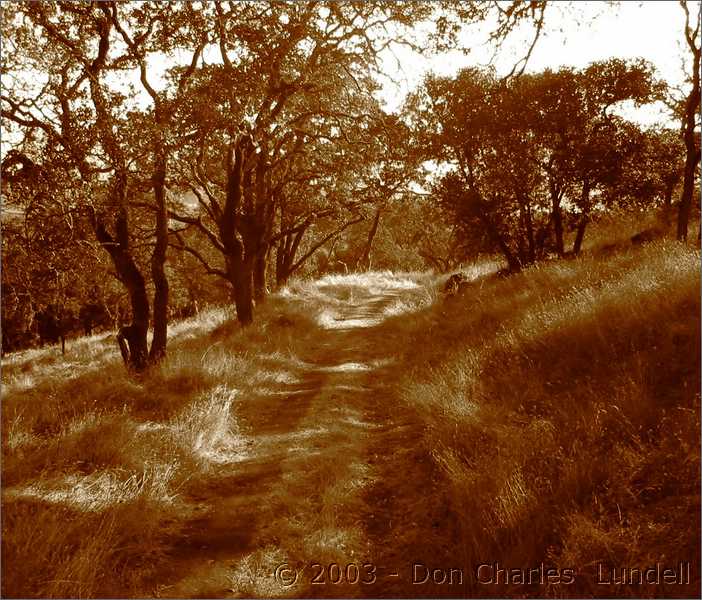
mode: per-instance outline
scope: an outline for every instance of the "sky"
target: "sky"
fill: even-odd
[[[526,68],[526,72],[538,72],[547,68],[556,69],[562,66],[584,67],[592,62],[612,57],[631,58],[643,57],[655,65],[659,77],[674,85],[684,85],[685,72],[683,60],[690,56],[683,36],[684,14],[677,0],[623,0],[619,3],[596,0],[574,1],[550,0],[547,7],[544,29]],[[397,112],[409,92],[418,86],[429,70],[446,76],[455,74],[461,67],[487,65],[492,59],[499,76],[507,74],[524,53],[533,36],[533,27],[530,23],[513,33],[497,56],[493,57],[493,46],[485,43],[492,28],[490,22],[467,26],[461,37],[461,47],[470,49],[468,55],[459,50],[426,58],[404,46],[395,46],[392,51],[385,51],[382,67],[389,77],[380,80],[383,87],[378,96],[387,111]],[[645,126],[663,123],[676,127],[665,105],[660,104],[643,107],[624,106],[619,110],[620,114]],[[150,69],[152,82],[160,86],[158,74],[164,74],[167,58],[152,56],[150,62],[156,68]],[[220,50],[213,46],[205,51],[208,61],[218,62]],[[699,2],[687,1],[692,18],[699,16]],[[185,53],[177,61],[186,63],[191,57]],[[151,103],[144,95],[145,104]]]
[[[654,64],[660,77],[673,85],[685,87],[684,59],[689,59],[689,52],[683,37],[684,14],[677,0],[624,0],[620,2],[550,0],[547,7],[544,31],[537,43],[526,70],[534,72],[566,66],[583,67],[594,61],[615,57],[628,58],[642,57]],[[421,83],[423,77],[429,70],[445,75],[455,74],[460,67],[487,65],[493,56],[493,47],[485,44],[492,25],[488,22],[467,27],[461,37],[462,47],[471,49],[467,55],[460,51],[429,57],[419,55],[405,46],[396,46],[393,52],[385,51],[382,69],[388,74],[378,95],[386,110],[394,112],[400,108],[407,94]],[[511,36],[494,61],[498,74],[507,74],[523,54],[533,35],[533,28],[529,24]],[[624,107],[619,114],[646,126],[662,124],[677,127],[666,107],[660,104],[640,108]],[[150,81],[159,89],[163,83],[166,67],[176,62],[188,62],[190,55],[170,57],[150,55]],[[125,90],[129,84],[134,85],[138,93],[137,102],[146,106],[151,102],[139,85],[137,73],[132,73],[132,77],[121,75],[112,83]],[[687,1],[693,19],[699,16],[699,2]],[[212,47],[210,52],[217,54],[219,49]]]
[[[547,7],[544,34],[538,41],[527,67],[526,72],[538,72],[547,68],[556,69],[562,66],[583,67],[592,62],[612,57],[631,58],[643,57],[655,65],[659,77],[674,85],[684,85],[683,59],[687,59],[689,52],[684,39],[684,12],[676,0],[625,1],[613,5],[599,1],[569,2],[551,1]],[[488,64],[492,56],[492,50],[481,43],[486,38],[486,26],[474,26],[464,31],[461,39],[463,45],[471,49],[467,56],[458,51],[427,59],[403,47],[396,50],[394,56],[386,53],[384,67],[396,82],[385,81],[380,97],[389,111],[396,111],[409,91],[418,85],[427,71],[431,70],[444,75],[454,74],[462,67]],[[510,40],[494,62],[498,75],[506,75],[524,52],[526,41],[532,30],[524,27]],[[659,105],[637,109],[626,106],[621,115],[645,125],[668,121],[665,106]],[[692,17],[699,15],[699,2],[687,2]]]

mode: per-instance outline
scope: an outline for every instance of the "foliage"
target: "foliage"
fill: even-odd
[[[477,251],[489,249],[502,252],[513,271],[535,261],[550,250],[564,255],[564,204],[572,211],[577,232],[573,250],[576,254],[580,249],[586,225],[594,208],[622,202],[624,196],[614,193],[615,185],[622,180],[624,165],[638,163],[635,157],[643,145],[635,142],[641,135],[632,124],[611,114],[611,109],[624,99],[644,103],[659,97],[661,86],[654,80],[651,67],[641,62],[629,63],[614,59],[601,63],[596,63],[580,71],[564,68],[559,71],[524,75],[512,81],[499,80],[490,70],[465,69],[454,78],[428,77],[423,88],[410,99],[406,112],[416,134],[415,143],[425,157],[446,166],[449,170],[435,182],[434,191],[438,201],[461,232],[464,240]]]

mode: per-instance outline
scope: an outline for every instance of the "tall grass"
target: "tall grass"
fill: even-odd
[[[171,327],[168,357],[159,370],[140,380],[129,379],[110,336],[94,336],[71,344],[64,358],[56,347],[21,352],[3,359],[2,448],[2,595],[8,597],[110,597],[148,594],[188,525],[199,518],[198,492],[215,484],[223,465],[243,462],[257,433],[256,448],[293,442],[295,452],[318,453],[314,459],[294,462],[273,495],[248,510],[260,518],[264,540],[228,574],[239,594],[281,594],[270,577],[270,564],[295,557],[342,562],[350,548],[360,552],[368,542],[358,516],[369,512],[362,495],[348,493],[354,483],[368,478],[375,467],[362,461],[346,464],[349,442],[360,456],[371,438],[371,423],[361,438],[349,438],[335,410],[347,372],[368,369],[391,357],[395,366],[382,372],[376,393],[394,411],[393,386],[425,427],[421,448],[398,454],[411,471],[415,459],[438,465],[445,475],[441,490],[406,488],[415,500],[431,494],[446,503],[459,530],[455,554],[466,566],[495,561],[522,568],[545,563],[579,570],[575,585],[484,587],[467,578],[472,596],[696,595],[700,573],[688,588],[608,588],[592,584],[596,564],[642,566],[657,562],[699,561],[699,372],[700,350],[699,251],[668,241],[597,258],[595,251],[578,260],[549,262],[503,280],[490,276],[500,265],[491,259],[463,270],[473,281],[460,296],[444,299],[439,291],[443,278],[430,273],[369,273],[294,282],[264,305],[254,326],[241,330],[229,309],[215,309]],[[318,394],[317,404],[332,409],[305,415],[294,435],[280,436],[279,411],[298,406],[274,398]],[[362,340],[364,327],[372,327],[373,356],[341,347]],[[274,472],[281,459],[275,454],[261,464]],[[324,424],[327,437],[301,441]],[[343,328],[359,327],[355,333],[337,337],[341,314]],[[326,378],[336,383],[327,390],[310,389]],[[329,346],[342,357],[322,356]]]
[[[106,334],[71,342],[65,357],[56,346],[16,353],[3,360],[2,440],[3,444],[2,591],[3,597],[112,597],[144,593],[152,574],[168,557],[172,541],[197,507],[187,499],[190,491],[224,461],[236,460],[242,451],[244,436],[235,408],[238,396],[256,392],[261,383],[279,376],[262,357],[307,341],[308,320],[281,298],[272,298],[257,324],[244,331],[232,320],[231,310],[214,309],[172,326],[168,357],[158,370],[140,380],[131,379],[124,370],[113,339]],[[284,323],[277,317],[286,314]]]
[[[427,322],[416,333],[410,347],[427,349],[402,391],[407,404],[420,409],[427,426],[427,449],[449,477],[452,508],[459,518],[461,544],[457,550],[466,566],[499,560],[504,566],[526,568],[544,563],[577,571],[575,584],[492,587],[473,583],[472,595],[603,596],[694,596],[699,594],[700,441],[699,434],[700,294],[699,251],[671,241],[624,252],[605,261],[587,258],[538,266],[511,278],[473,285],[461,297],[440,303],[423,317]],[[615,588],[595,584],[597,565],[643,567],[660,563],[674,567],[679,560],[691,562],[694,581],[688,587],[622,586]]]

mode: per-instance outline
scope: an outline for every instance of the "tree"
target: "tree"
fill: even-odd
[[[221,62],[198,71],[192,97],[196,99],[182,121],[188,129],[196,130],[189,158],[183,164],[181,184],[198,199],[191,211],[182,205],[173,207],[172,218],[197,229],[223,256],[223,266],[202,263],[208,272],[225,277],[230,282],[239,321],[246,325],[254,319],[254,302],[265,299],[266,272],[272,248],[276,248],[276,280],[281,284],[319,248],[364,216],[365,209],[392,185],[374,171],[373,158],[378,152],[373,130],[384,120],[373,93],[378,87],[371,77],[379,51],[391,43],[388,25],[403,26],[432,11],[429,7],[389,3],[321,5],[313,3],[247,5],[216,3],[216,36]],[[338,222],[299,258],[295,259],[304,237],[321,218]]]
[[[224,273],[230,282],[241,323],[252,321],[254,301],[264,301],[272,255],[276,253],[277,281],[282,282],[318,250],[361,219],[372,220],[358,262],[368,264],[382,220],[383,204],[399,190],[395,157],[373,139],[372,129],[388,127],[374,97],[381,53],[399,43],[419,50],[454,47],[463,24],[496,17],[492,41],[498,45],[518,24],[531,19],[535,25],[534,43],[542,28],[546,1],[399,3],[386,0],[371,2],[210,2],[197,9],[191,4],[112,2],[80,4],[58,0],[50,3],[17,3],[2,13],[3,38],[10,41],[3,54],[2,74],[12,83],[2,94],[3,125],[11,145],[37,165],[50,168],[58,148],[71,184],[82,189],[80,217],[88,219],[129,298],[132,322],[120,332],[120,348],[130,370],[141,371],[163,359],[166,350],[169,289],[166,262],[168,245],[176,245],[215,274]],[[223,267],[208,267],[207,256],[188,243],[191,230],[205,237],[224,259]],[[427,35],[411,35],[412,26],[420,22],[435,24]],[[167,60],[170,64],[163,86],[152,70]],[[181,210],[186,190],[200,211]],[[169,220],[179,220],[189,231],[169,229]],[[153,316],[154,338],[149,349],[146,336]],[[212,50],[219,50],[219,62],[205,64]],[[517,70],[522,70],[533,47],[532,43]]]
[[[3,13],[3,28],[15,42],[14,50],[4,54],[3,70],[19,82],[26,71],[46,77],[46,85],[37,92],[20,83],[2,95],[2,116],[13,124],[20,137],[19,147],[33,143],[37,158],[55,145],[62,149],[75,177],[91,190],[86,206],[97,239],[111,258],[118,277],[128,291],[133,321],[120,332],[119,342],[125,362],[130,369],[142,371],[162,358],[166,351],[168,287],[164,269],[167,244],[166,184],[168,157],[174,147],[174,141],[167,136],[172,122],[172,105],[178,102],[178,96],[166,97],[155,90],[149,80],[146,56],[150,53],[171,52],[177,43],[179,48],[193,48],[191,66],[195,64],[204,45],[196,11],[187,5],[174,6],[103,3],[86,6],[65,2],[50,4],[29,3],[18,5],[17,10]],[[153,194],[149,200],[156,215],[149,269],[154,286],[154,337],[149,350],[147,338],[151,315],[144,266],[135,254],[133,228],[130,222],[131,199],[150,189]],[[152,102],[152,112],[133,111],[113,74],[131,70],[138,74],[138,80]],[[147,139],[148,151],[143,155],[135,141]],[[181,80],[183,84],[191,71],[185,70]]]
[[[555,243],[554,250],[561,255],[565,254],[563,202],[578,210],[573,252],[579,253],[593,206],[610,198],[606,193],[622,174],[622,164],[635,147],[631,141],[632,126],[611,113],[611,108],[626,99],[641,103],[654,99],[658,91],[650,65],[640,62],[628,63],[614,59],[577,71],[570,69],[531,75],[526,74],[510,81],[499,80],[492,72],[475,69],[464,70],[454,78],[428,77],[423,90],[410,99],[408,110],[417,136],[416,145],[425,152],[425,157],[449,168],[450,172],[440,178],[435,188],[437,199],[477,250],[500,250],[512,271],[537,261],[549,248],[547,242],[552,230]]]
[[[106,326],[110,320],[107,306],[112,300],[112,279],[101,253],[81,218],[82,190],[73,185],[70,177],[62,168],[59,157],[40,166],[18,150],[9,150],[2,163],[3,197],[3,220],[2,319],[3,351],[25,348],[34,343],[36,333],[40,334],[41,342],[49,341],[45,331],[37,331],[40,320],[53,329],[52,341],[78,331],[82,316],[91,311],[90,322],[95,326]]]
[[[517,270],[537,259],[538,251],[536,240],[541,217],[535,206],[540,200],[538,191],[542,186],[542,176],[531,156],[535,148],[532,137],[520,120],[521,109],[514,87],[496,78],[493,72],[467,68],[454,78],[428,77],[424,91],[410,100],[411,118],[416,132],[427,131],[429,136],[418,133],[417,146],[427,149],[425,158],[447,165],[451,170],[439,179],[434,190],[440,205],[446,210],[467,240],[471,239],[476,251],[489,249],[501,251],[511,269]]]
[[[525,123],[529,127],[536,150],[535,157],[546,178],[550,200],[551,219],[556,253],[561,256],[565,254],[563,204],[564,200],[579,211],[573,248],[575,255],[580,251],[591,210],[595,204],[611,204],[619,201],[611,191],[626,173],[624,165],[633,166],[631,158],[639,147],[641,134],[636,126],[612,114],[612,109],[625,100],[639,105],[658,98],[662,85],[654,80],[652,66],[642,61],[627,62],[617,59],[602,62],[594,63],[584,70],[578,71],[569,68],[522,76],[517,84],[527,106],[524,112]]]
[[[642,208],[659,207],[661,212],[660,218],[663,225],[667,226],[672,222],[673,210],[673,196],[682,179],[685,160],[685,147],[677,131],[665,128],[659,128],[642,131],[630,129],[629,138],[634,149],[625,159],[620,176],[616,182],[607,192],[610,197],[609,202],[621,206]]]
[[[629,63],[620,59],[611,59],[603,62],[594,63],[580,73],[579,79],[581,88],[582,110],[576,119],[580,134],[575,138],[573,146],[575,171],[582,192],[575,199],[580,212],[572,253],[578,254],[581,249],[586,227],[589,222],[593,205],[592,195],[598,192],[602,195],[602,189],[613,185],[621,175],[626,156],[635,150],[635,144],[631,141],[630,127],[624,120],[613,115],[610,110],[620,102],[633,101],[637,106],[659,99],[662,90],[661,85],[654,79],[652,66],[642,60]]]
[[[233,134],[227,124],[230,114],[228,98],[213,99],[212,73],[201,73],[201,94],[206,104],[220,112],[212,116],[211,127],[199,127],[200,134],[189,155],[183,155],[181,176],[182,190],[187,189],[196,202],[189,206],[183,201],[173,204],[172,218],[199,232],[222,257],[219,266],[207,260],[201,261],[207,272],[225,278],[229,283],[239,319],[244,324],[252,322],[254,301],[264,301],[269,258],[274,250],[276,255],[276,280],[281,285],[319,247],[329,240],[323,239],[301,258],[296,258],[304,238],[319,220],[337,216],[339,232],[359,217],[357,199],[351,200],[358,189],[360,171],[351,172],[350,166],[361,159],[358,136],[362,134],[364,124],[351,124],[354,115],[363,121],[364,115],[349,111],[363,109],[368,102],[356,101],[352,89],[346,88],[343,96],[332,88],[329,95],[321,88],[315,97],[302,92],[290,102],[290,109],[280,110],[280,121],[275,128],[265,125],[259,132],[244,125]],[[196,126],[203,116],[197,114],[192,122],[185,118],[184,123]],[[223,175],[218,165],[223,163],[226,167]],[[350,106],[338,106],[341,99]]]
[[[695,134],[695,129],[698,123],[701,96],[700,81],[701,56],[700,33],[700,15],[698,14],[694,29],[691,23],[689,8],[685,0],[679,0],[685,15],[685,40],[692,56],[692,63],[691,88],[685,101],[682,117],[682,136],[684,141],[686,154],[683,178],[683,186],[680,199],[677,228],[677,237],[681,240],[687,240],[688,228],[693,199],[695,176],[699,166],[701,156],[699,136]]]

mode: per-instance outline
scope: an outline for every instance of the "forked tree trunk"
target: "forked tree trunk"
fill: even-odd
[[[131,324],[120,329],[118,340],[123,358],[128,369],[138,372],[145,370],[148,364],[148,349],[147,336],[149,325],[150,307],[144,278],[131,255],[129,248],[128,221],[124,198],[119,198],[115,221],[115,233],[114,237],[109,233],[103,220],[94,216],[93,225],[97,239],[110,256],[119,279],[127,289],[130,301],[132,316]],[[122,181],[116,184],[116,195],[121,196],[126,194],[126,183]]]
[[[276,286],[280,287],[286,284],[292,274],[301,264],[295,265],[295,259],[302,240],[308,230],[310,225],[309,221],[306,221],[294,230],[284,235],[279,241],[276,251]]]
[[[253,261],[251,256],[245,256],[244,245],[239,238],[239,217],[238,213],[243,197],[242,183],[244,174],[243,170],[246,152],[244,145],[247,138],[240,137],[231,142],[226,159],[227,179],[227,188],[226,199],[221,218],[218,224],[227,266],[227,276],[232,287],[232,292],[237,314],[237,320],[243,325],[249,325],[253,320]]]

